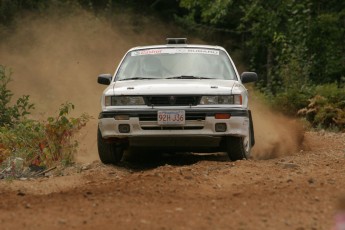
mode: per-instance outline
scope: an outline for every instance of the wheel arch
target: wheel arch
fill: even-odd
[[[252,148],[255,144],[255,141],[254,128],[252,116],[251,110],[248,110],[249,118],[250,122],[249,126],[250,124],[250,132],[251,142],[251,146]]]

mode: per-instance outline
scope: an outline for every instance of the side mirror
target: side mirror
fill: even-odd
[[[98,77],[97,82],[100,84],[106,85],[110,85],[112,79],[112,75],[110,74],[100,74]]]
[[[247,83],[254,82],[258,80],[258,76],[257,75],[255,72],[243,72],[241,75],[241,79],[242,83]]]

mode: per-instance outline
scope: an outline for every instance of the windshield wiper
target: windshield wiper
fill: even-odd
[[[186,75],[179,75],[181,76],[176,76],[165,78],[166,79],[213,79],[215,78],[202,77],[198,76]]]
[[[128,78],[117,80],[120,81],[135,80],[142,80],[153,79],[158,79],[156,78],[139,77],[134,77],[132,78]]]

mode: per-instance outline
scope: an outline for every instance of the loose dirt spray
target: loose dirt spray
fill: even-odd
[[[253,120],[254,124],[255,138],[256,143],[253,149],[252,156],[256,159],[267,159],[277,157],[279,156],[292,154],[305,148],[304,139],[304,132],[302,124],[297,120],[290,118],[270,109],[268,105],[261,101],[257,95],[253,92],[250,96],[250,107],[252,111]]]
[[[96,78],[99,73],[113,73],[117,65],[126,51],[133,46],[152,44],[160,44],[165,41],[166,37],[177,36],[190,37],[189,34],[181,34],[176,28],[162,23],[158,23],[154,18],[142,17],[132,13],[119,13],[110,20],[96,17],[82,10],[76,10],[73,14],[63,13],[63,16],[55,12],[48,15],[28,15],[18,20],[16,27],[13,31],[0,31],[0,63],[14,70],[12,76],[13,81],[9,86],[16,96],[25,95],[30,95],[31,101],[37,105],[33,116],[44,119],[48,116],[56,115],[61,104],[67,101],[71,102],[76,106],[75,117],[85,112],[95,117],[82,132],[79,137],[80,145],[77,161],[88,162],[98,159],[96,141],[97,117],[100,110],[100,96],[105,86],[97,85]],[[254,97],[252,101],[253,117],[255,125],[256,143],[253,154],[254,158],[267,158],[274,157],[280,154],[295,152],[300,146],[302,133],[298,124],[280,115],[271,112]],[[197,40],[191,40],[191,42],[202,42]]]

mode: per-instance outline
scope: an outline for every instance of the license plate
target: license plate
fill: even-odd
[[[158,111],[157,117],[158,125],[184,125],[185,123],[185,111],[183,110],[170,110],[166,111]]]

